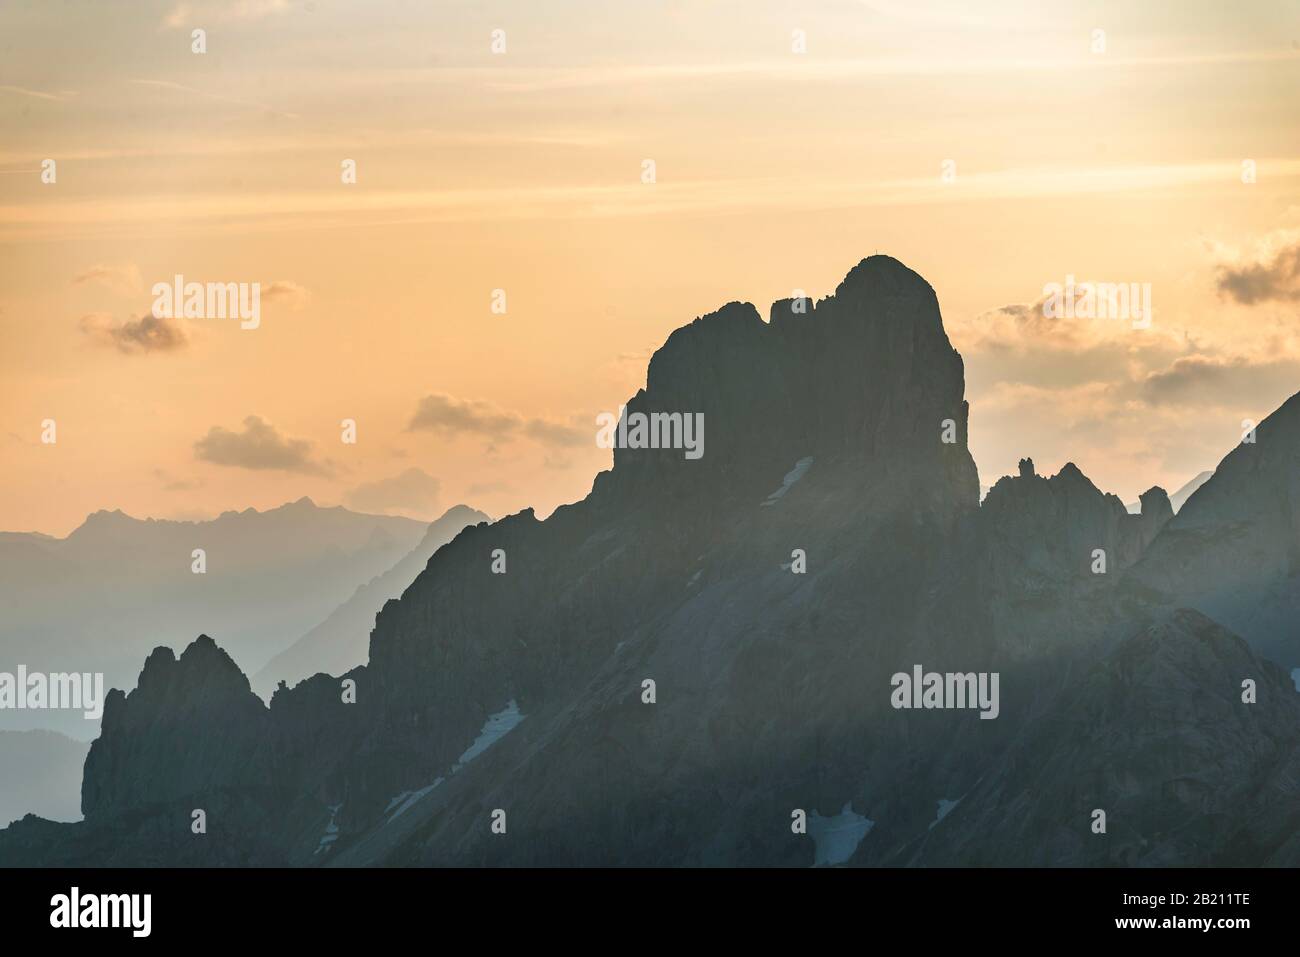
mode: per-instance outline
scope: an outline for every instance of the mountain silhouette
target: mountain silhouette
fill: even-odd
[[[618,447],[586,497],[540,521],[531,510],[464,529],[435,553],[401,597],[385,602],[370,633],[368,661],[340,675],[316,674],[262,703],[232,656],[205,635],[181,653],[155,649],[130,694],[112,691],[85,769],[82,823],[56,824],[30,816],[0,832],[0,859],[30,864],[563,865],[1300,864],[1298,703],[1273,655],[1291,646],[1300,396],[1259,426],[1257,444],[1235,448],[1177,516],[1164,490],[1149,489],[1136,516],[1070,464],[1048,478],[1027,459],[984,496],[968,447],[963,362],[946,337],[934,289],[900,261],[875,255],[854,266],[830,298],[774,303],[765,323],[751,304],[731,303],[673,332],[649,362],[646,386],[627,402],[627,413],[703,413],[706,454],[691,461],[679,449]],[[890,687],[914,670],[999,677],[996,715],[961,706],[900,708]],[[1231,598],[1235,586],[1275,611],[1248,616]],[[195,808],[206,812],[206,839],[189,830]]]
[[[419,543],[428,526],[408,518],[364,515],[341,508],[322,508],[304,498],[270,510],[229,511],[210,521],[192,522],[133,518],[120,511],[96,511],[64,539],[19,535],[0,539],[0,648],[11,672],[18,663],[38,672],[104,672],[106,684],[129,688],[144,655],[159,644],[184,643],[203,630],[215,634],[250,667],[264,663],[326,617],[351,590],[385,572]],[[50,727],[75,737],[90,738],[97,729],[78,712],[0,710],[0,729]],[[194,573],[195,549],[204,551],[205,572]]]

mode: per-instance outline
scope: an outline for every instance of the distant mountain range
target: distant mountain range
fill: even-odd
[[[255,675],[252,684],[259,695],[268,699],[280,681],[295,682],[319,672],[340,674],[366,662],[369,637],[376,616],[388,600],[397,598],[414,581],[436,551],[467,526],[491,521],[488,515],[460,504],[452,508],[428,527],[423,538],[414,549],[381,575],[357,588],[350,598],[332,611],[328,617],[275,657]]]
[[[646,386],[627,402],[628,413],[701,413],[708,424],[706,454],[694,461],[677,449],[619,447],[587,497],[539,521],[531,510],[461,530],[377,616],[365,664],[279,689],[265,705],[223,642],[200,636],[178,656],[166,646],[149,653],[133,692],[112,691],[85,766],[81,823],[57,824],[30,816],[0,832],[0,860],[17,864],[186,865],[1075,865],[1300,865],[1300,699],[1285,672],[1300,662],[1300,394],[1257,426],[1256,442],[1235,447],[1177,514],[1162,488],[1144,492],[1136,515],[1070,464],[1044,477],[1028,458],[984,494],[968,446],[963,360],[948,342],[934,289],[896,259],[874,255],[855,266],[832,295],[803,310],[778,300],[765,323],[751,304],[731,303],[676,330],[650,360]],[[206,809],[209,833],[196,840],[189,827],[191,809]],[[976,686],[998,696],[977,709]]]
[[[329,619],[348,610],[361,623],[412,580],[434,549],[465,525],[488,517],[460,505],[431,525],[402,517],[360,514],[341,507],[323,508],[305,498],[271,510],[229,511],[210,521],[192,522],[133,518],[119,511],[95,513],[63,540],[36,533],[0,533],[0,671],[14,672],[20,663],[32,671],[105,672],[108,685],[133,687],[142,655],[161,643],[182,648],[194,632],[211,632],[245,661],[266,663],[285,653],[283,676],[294,681],[323,668],[364,662],[365,626],[340,646],[330,635]],[[69,712],[0,710],[0,729],[52,727],[78,738],[93,738],[97,725]],[[307,632],[320,629],[320,664],[314,663]],[[195,574],[194,550],[202,548],[205,572]],[[340,609],[340,595],[353,595]]]
[[[388,570],[420,543],[427,525],[402,517],[363,515],[341,508],[321,508],[305,498],[272,510],[229,511],[210,521],[188,522],[133,518],[119,511],[97,511],[63,540],[28,533],[0,536],[0,671],[14,671],[19,663],[36,672],[104,672],[109,685],[133,688],[142,656],[158,644],[182,646],[198,632],[211,632],[242,659],[260,667],[332,612],[342,596]],[[0,710],[0,729],[51,727],[80,738],[92,737],[96,728],[71,712]],[[194,550],[203,549],[206,573],[194,574]]]
[[[104,671],[107,686],[134,687],[141,655],[160,643],[183,647],[188,633],[206,629],[221,633],[223,642],[251,660],[275,655],[265,669],[268,698],[278,679],[295,682],[319,671],[342,670],[364,663],[370,627],[381,607],[413,581],[432,553],[467,525],[487,520],[486,514],[458,505],[430,525],[404,518],[358,514],[343,508],[321,508],[305,498],[272,510],[228,512],[208,522],[138,520],[119,512],[96,512],[64,540],[37,533],[0,533],[0,587],[5,613],[0,620],[0,672],[16,673],[20,664],[31,672]],[[0,814],[35,811],[59,820],[79,818],[81,767],[89,744],[54,735],[0,731],[1,764],[16,783],[0,806]],[[0,709],[0,728],[57,728],[81,740],[95,736],[99,726],[78,711]],[[193,573],[193,548],[204,549],[206,573]],[[339,606],[337,595],[351,591],[352,597]]]
[[[78,741],[52,731],[33,730],[29,731],[0,731],[0,768],[4,769],[4,782],[0,789],[0,827],[31,813],[55,821],[73,822],[81,819],[80,800],[83,766],[89,747],[89,742]]]

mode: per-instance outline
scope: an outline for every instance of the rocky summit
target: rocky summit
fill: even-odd
[[[968,447],[963,361],[947,339],[934,289],[896,259],[874,255],[856,265],[827,299],[777,301],[765,322],[752,305],[733,302],[676,330],[650,360],[645,388],[626,402],[627,413],[701,414],[707,438],[699,459],[666,448],[618,447],[586,497],[539,522],[532,510],[467,527],[435,552],[412,585],[376,617],[366,665],[281,687],[266,706],[231,657],[204,636],[179,655],[155,650],[131,693],[112,692],[85,766],[81,823],[60,825],[29,816],[0,833],[0,862],[24,864],[185,865],[1182,865],[1300,864],[1300,700],[1285,671],[1294,665],[1300,499],[1300,396],[1264,423],[1175,514],[1163,489],[1146,492],[1136,515],[1071,465],[1042,477],[1028,459],[984,498]],[[891,678],[912,675],[923,698],[923,669],[949,678],[934,707],[891,703]],[[995,706],[950,706],[966,680]]]

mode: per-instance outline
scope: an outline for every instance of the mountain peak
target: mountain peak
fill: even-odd
[[[279,511],[292,510],[299,511],[314,510],[318,508],[313,499],[305,495],[294,501],[285,503],[273,511]]]
[[[885,254],[874,254],[863,259],[851,269],[836,289],[836,296],[850,295],[860,291],[893,296],[908,293],[922,292],[930,296],[934,295],[933,287],[922,277],[899,260]]]
[[[141,521],[127,514],[120,509],[101,509],[87,515],[83,523],[71,532],[66,540],[90,538],[98,539],[102,536],[111,536],[133,525],[142,524]]]
[[[119,508],[110,510],[106,509],[100,509],[88,515],[83,525],[94,523],[103,524],[137,521],[132,517]]]
[[[1085,485],[1092,489],[1097,490],[1095,485],[1075,463],[1067,462],[1052,479],[1052,481],[1069,485]]]

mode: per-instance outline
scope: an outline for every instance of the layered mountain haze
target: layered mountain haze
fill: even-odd
[[[1177,514],[1163,489],[1150,488],[1134,515],[1072,465],[1042,477],[1028,458],[984,496],[968,444],[963,360],[948,341],[934,289],[900,261],[875,255],[853,267],[833,295],[813,303],[778,300],[765,322],[751,304],[733,302],[674,331],[654,356],[627,413],[703,414],[706,453],[620,447],[585,498],[540,520],[531,510],[461,529],[374,621],[366,663],[279,688],[266,705],[245,676],[259,669],[209,628],[179,655],[164,646],[148,656],[133,692],[112,691],[84,769],[81,822],[61,825],[30,816],[0,832],[0,860],[19,864],[186,865],[570,865],[1300,864],[1300,701],[1281,668],[1294,618],[1299,397],[1259,426],[1256,444],[1237,447]],[[997,678],[988,705],[900,706],[893,678],[919,671]],[[195,809],[204,811],[206,835],[191,832]],[[1107,814],[1106,832],[1094,832],[1096,809]]]
[[[337,608],[324,620],[275,657],[254,676],[253,684],[259,695],[268,699],[280,681],[292,683],[318,672],[340,674],[365,662],[368,650],[368,637],[376,615],[389,599],[396,598],[413,582],[435,552],[466,526],[491,521],[487,515],[463,505],[457,505],[431,524],[419,544],[396,564],[369,582],[358,587],[351,597]]]
[[[160,644],[182,647],[196,632],[211,632],[251,667],[259,667],[321,621],[359,585],[382,574],[418,546],[426,532],[425,523],[399,517],[359,514],[340,507],[322,508],[306,498],[267,511],[229,511],[210,521],[192,522],[133,518],[119,511],[98,511],[64,539],[12,534],[0,539],[0,671],[14,672],[18,664],[37,672],[104,672],[107,685],[131,688],[142,656]],[[96,727],[78,712],[0,710],[0,728],[52,727],[76,737],[93,737]],[[196,566],[195,550],[202,550],[202,566]]]
[[[89,744],[52,731],[33,730],[29,731],[0,731],[0,766],[4,774],[4,782],[0,789],[0,822],[6,824],[32,813],[54,821],[75,821],[81,819],[80,790],[83,768]]]
[[[1247,639],[1256,650],[1290,671],[1300,666],[1300,398],[1297,394],[1257,426],[1220,464],[1212,477],[1196,490],[1135,571],[1134,582],[1162,602],[1196,608]]]

